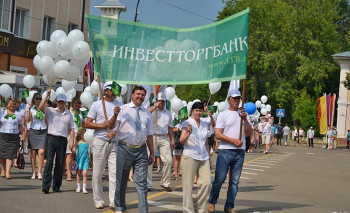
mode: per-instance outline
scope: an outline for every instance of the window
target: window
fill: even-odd
[[[10,30],[9,28],[10,24],[10,18],[11,2],[13,1],[9,0],[0,0],[0,27],[1,29]]]
[[[48,40],[48,41],[50,40],[50,36],[53,31],[54,19],[50,17],[46,17],[45,15],[43,22],[42,39],[43,40]]]
[[[73,30],[76,29],[78,29],[78,25],[71,23],[69,23],[68,26],[68,30],[67,31],[68,33]]]
[[[27,27],[29,26],[29,21],[27,13],[27,11],[20,9],[16,9],[15,24],[15,30],[14,32],[16,36],[23,37],[27,37],[27,35],[29,35]]]
[[[28,70],[28,68],[15,66],[11,65],[10,66],[10,72],[23,74],[27,74]]]

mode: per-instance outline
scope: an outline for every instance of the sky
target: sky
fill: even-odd
[[[177,28],[187,28],[201,26],[212,23],[217,20],[218,11],[221,11],[225,4],[220,0],[140,0],[138,11],[139,14],[137,18],[139,22]],[[127,7],[127,11],[120,14],[120,19],[131,21],[134,21],[137,0],[118,0]],[[106,1],[104,0],[90,0],[90,14],[101,16],[101,10],[93,7]]]

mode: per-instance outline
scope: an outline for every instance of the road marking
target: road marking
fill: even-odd
[[[312,155],[316,153],[314,153],[307,153],[305,154]]]
[[[257,173],[243,172],[243,171],[240,173],[251,175],[257,175]]]
[[[241,175],[240,179],[249,179],[247,180],[251,179],[247,177],[242,177]]]
[[[270,168],[272,167],[259,165],[249,164],[248,166],[260,167],[265,168]]]
[[[248,168],[243,168],[243,170],[248,170],[261,171],[266,171],[262,169]]]
[[[254,164],[258,164],[267,165],[275,165],[275,164],[268,162],[263,162],[257,161],[255,162],[254,163]]]
[[[163,208],[167,209],[174,210],[182,211],[182,206],[179,206],[165,203],[161,202],[154,201],[152,200],[148,200],[148,203],[149,205]]]

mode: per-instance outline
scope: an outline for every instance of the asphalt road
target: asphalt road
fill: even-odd
[[[263,154],[257,150],[252,153],[247,153],[235,205],[235,210],[240,213],[247,212],[323,212],[328,213],[338,212],[350,212],[350,151],[344,149],[326,150],[317,145],[313,149],[304,146],[272,147],[267,155]],[[88,189],[89,194],[75,193],[76,182],[64,180],[61,189],[63,193],[51,193],[46,195],[41,192],[41,180],[30,180],[31,172],[28,155],[26,157],[26,167],[23,171],[12,167],[12,180],[0,179],[0,213],[6,213],[19,212],[23,213],[30,212],[51,212],[55,213],[64,212],[82,212],[86,213],[95,212],[113,212],[108,210],[108,181],[104,181],[104,187],[106,203],[104,209],[98,210],[94,208],[92,196],[91,181],[91,171],[89,171]],[[153,190],[148,194],[149,212],[165,213],[174,212],[182,212],[182,196],[181,179],[178,181],[172,180],[171,185],[173,192],[167,193],[159,186],[160,174],[154,171]],[[127,192],[128,213],[137,212],[137,194],[133,183],[129,182]],[[222,212],[226,197],[226,182],[222,188],[219,201],[216,207],[217,212]],[[215,154],[213,159],[215,163]]]

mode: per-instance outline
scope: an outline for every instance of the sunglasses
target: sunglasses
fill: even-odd
[[[42,98],[34,98],[37,100],[42,100]]]

